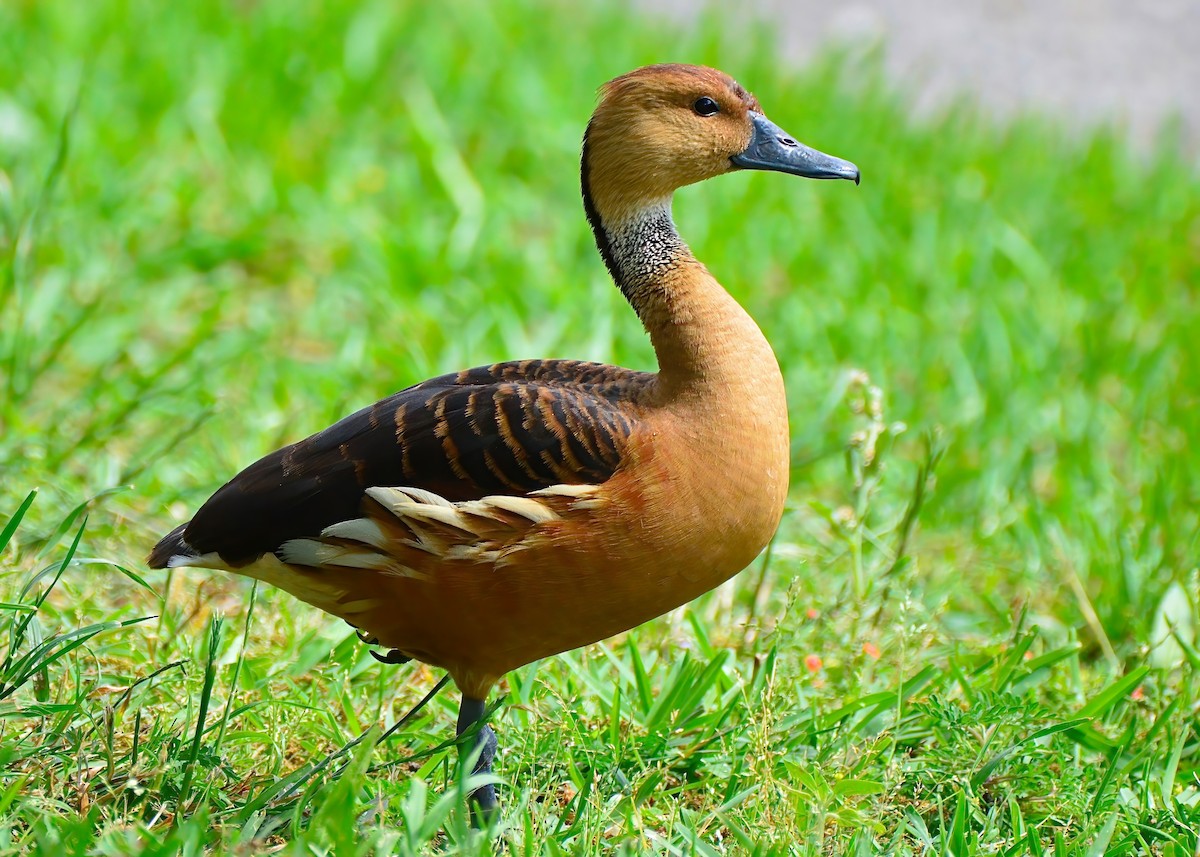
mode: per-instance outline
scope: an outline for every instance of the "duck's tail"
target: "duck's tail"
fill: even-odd
[[[177,527],[161,539],[152,550],[147,561],[151,568],[163,568],[183,566],[189,565],[189,560],[199,557],[199,552],[186,542],[183,535],[188,523],[184,523]]]

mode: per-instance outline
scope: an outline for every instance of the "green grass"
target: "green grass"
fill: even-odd
[[[920,121],[875,71],[832,60],[798,71],[774,50],[768,33],[710,17],[683,33],[624,11],[563,3],[465,4],[115,3],[15,2],[0,13],[0,338],[0,760],[0,852],[83,853],[483,853],[615,853],[1196,854],[1200,824],[1197,621],[1200,487],[1200,176],[1169,144],[1135,154],[1111,131],[1082,132],[1032,117],[999,127],[965,104]],[[861,188],[742,174],[681,192],[676,215],[694,250],[760,321],[785,367],[794,432],[792,504],[773,547],[732,585],[621,638],[516,671],[495,714],[505,801],[500,841],[468,830],[452,746],[455,694],[445,690],[378,747],[374,741],[436,684],[435,670],[376,665],[346,627],[277,592],[217,573],[146,571],[147,548],[242,465],[376,398],[435,373],[511,357],[574,356],[652,367],[650,346],[598,261],[577,197],[577,148],[597,84],[638,64],[666,60],[702,61],[731,71],[800,139],[861,165]]]

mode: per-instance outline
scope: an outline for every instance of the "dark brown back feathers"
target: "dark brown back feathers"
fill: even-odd
[[[162,539],[150,555],[151,567],[165,567],[174,554],[197,555],[215,552],[230,565],[245,565],[293,538],[317,536],[325,527],[358,516],[365,488],[405,486],[432,491],[453,502],[495,494],[517,495],[559,484],[597,484],[607,480],[621,466],[626,443],[635,426],[628,405],[654,376],[606,365],[567,360],[534,360],[496,364],[438,377],[406,389],[357,412],[318,433],[258,460],[217,491],[188,523]]]

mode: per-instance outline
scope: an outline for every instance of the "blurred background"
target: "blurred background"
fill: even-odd
[[[1116,122],[1141,146],[1158,136],[1166,120],[1180,121],[1193,152],[1200,137],[1200,6],[1187,0],[1142,0],[1132,3],[1115,0],[981,0],[921,0],[900,4],[884,2],[821,2],[817,0],[747,0],[739,5],[739,12],[773,22],[788,60],[806,63],[833,44],[854,55],[877,48],[884,54],[886,72],[912,92],[914,108],[927,111],[964,96],[1003,117],[1033,109],[1085,128],[1098,122]],[[687,25],[707,5],[693,0],[639,0],[639,6]]]

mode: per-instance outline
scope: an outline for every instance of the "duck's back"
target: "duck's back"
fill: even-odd
[[[650,387],[654,375],[602,364],[568,360],[528,360],[499,363],[441,376],[402,390],[303,440],[273,452],[246,468],[218,491],[200,509],[193,519],[161,539],[150,556],[151,567],[184,564],[181,559],[214,553],[229,566],[243,566],[277,550],[289,540],[318,536],[325,527],[358,516],[367,488],[399,485],[428,491],[453,502],[493,495],[522,495],[559,484],[600,484],[620,468],[638,421],[636,404]]]

